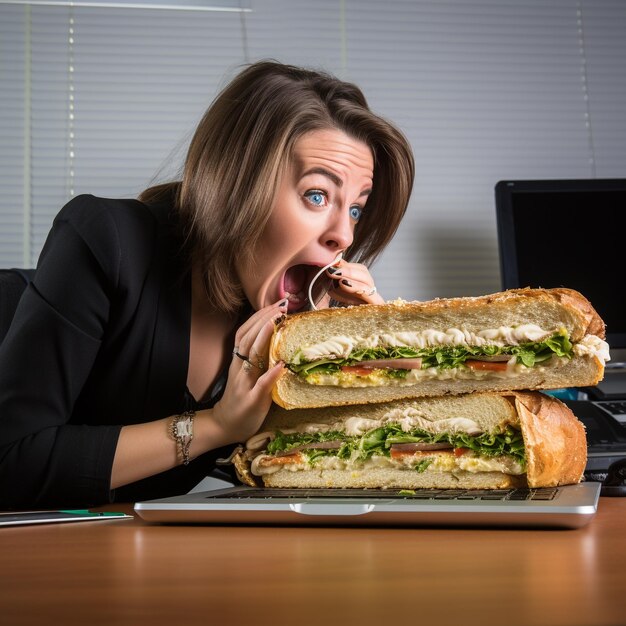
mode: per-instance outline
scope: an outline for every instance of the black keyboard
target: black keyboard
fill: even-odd
[[[558,488],[526,488],[494,490],[423,489],[409,490],[402,490],[390,489],[386,490],[366,489],[305,489],[247,488],[224,494],[208,495],[207,499],[223,498],[240,500],[257,499],[287,499],[328,498],[335,499],[345,497],[371,500],[380,499],[398,498],[428,500],[532,500],[544,501],[554,499],[558,492]]]
[[[598,400],[593,402],[593,404],[611,416],[622,424],[626,425],[626,400]]]
[[[575,416],[585,425],[588,451],[601,453],[610,452],[626,452],[626,422],[621,423],[610,413],[599,405],[606,403],[615,404],[615,401],[602,400],[571,401],[566,399],[565,403],[572,409]]]

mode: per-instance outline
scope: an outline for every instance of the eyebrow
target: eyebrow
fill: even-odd
[[[309,175],[313,174],[317,174],[322,175],[330,179],[337,187],[341,188],[343,185],[343,180],[338,176],[334,173],[330,171],[325,168],[317,166],[309,169],[302,176],[303,178]],[[371,194],[372,190],[373,189],[369,188],[362,191],[359,195],[359,197],[365,196]]]

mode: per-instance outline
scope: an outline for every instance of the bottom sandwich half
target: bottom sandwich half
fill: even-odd
[[[314,409],[286,410],[273,406],[259,432],[238,449],[232,458],[239,477],[244,483],[257,486],[295,488],[332,488],[415,489],[419,488],[502,489],[517,487],[546,487],[577,483],[581,480],[587,459],[585,428],[567,406],[557,399],[539,392],[512,392],[503,394],[487,393],[427,398],[387,403]]]

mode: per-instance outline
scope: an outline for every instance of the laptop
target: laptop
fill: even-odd
[[[597,386],[556,391],[587,428],[588,453],[587,476],[602,480],[611,465],[626,456],[626,306],[626,276],[623,270],[625,244],[622,230],[618,228],[626,208],[626,179],[588,179],[548,180],[502,180],[495,185],[495,195],[499,254],[502,288],[539,287],[570,287],[579,291],[589,299],[605,322],[611,358],[606,365],[604,379]]]
[[[432,490],[316,489],[256,488],[245,486],[225,486],[222,480],[218,488],[195,491],[184,495],[135,503],[134,511],[146,521],[169,524],[229,524],[323,526],[443,527],[550,528],[573,529],[587,525],[596,514],[601,485],[597,482],[587,482],[555,488],[495,490]]]

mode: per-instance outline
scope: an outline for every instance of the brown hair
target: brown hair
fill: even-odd
[[[167,200],[173,201],[182,220],[192,259],[202,265],[206,288],[216,309],[231,313],[237,310],[245,298],[235,270],[235,256],[250,261],[273,206],[281,175],[285,172],[297,140],[309,131],[335,128],[367,144],[373,151],[374,161],[373,191],[368,200],[367,207],[355,231],[353,243],[343,257],[349,260],[369,264],[379,255],[392,238],[406,210],[413,184],[414,166],[412,151],[404,135],[391,124],[371,111],[361,90],[356,86],[328,74],[271,61],[261,61],[249,65],[226,86],[205,113],[194,134],[187,155],[181,181],[148,188],[139,197],[148,203]]]

